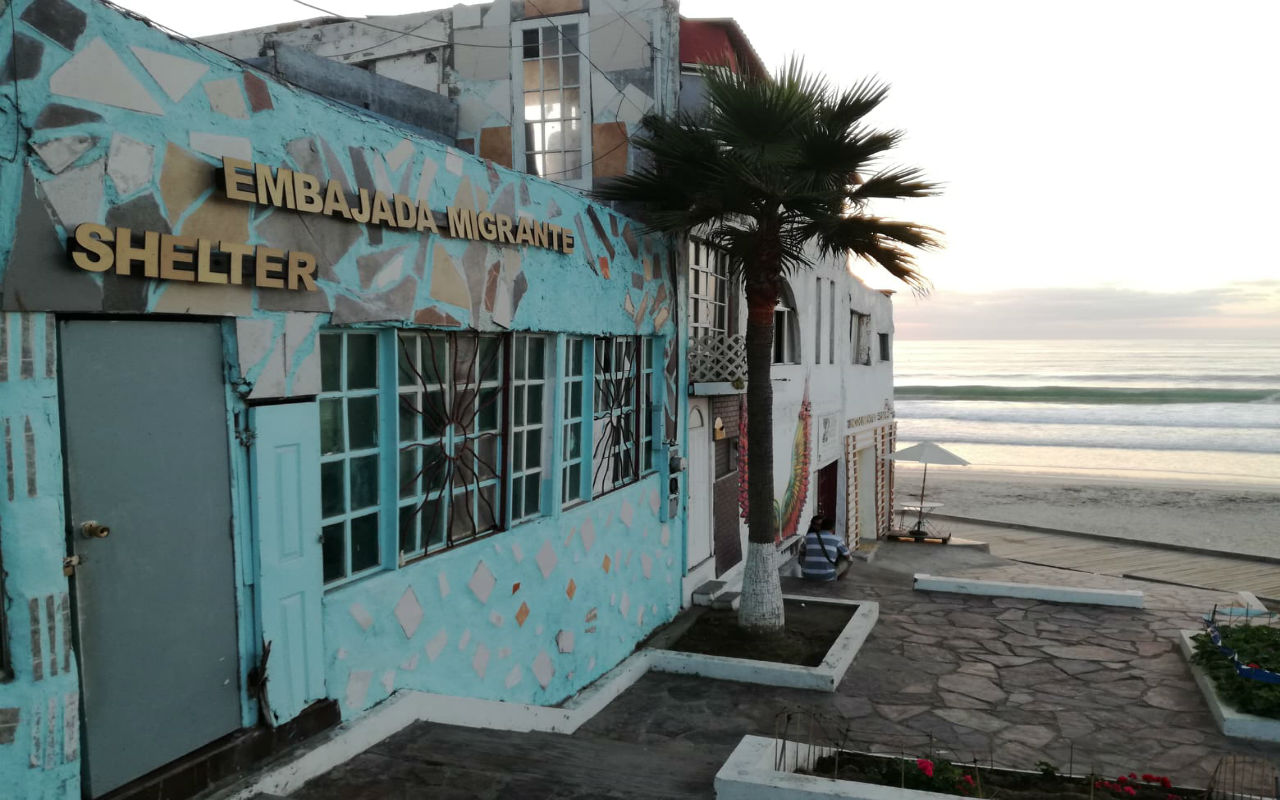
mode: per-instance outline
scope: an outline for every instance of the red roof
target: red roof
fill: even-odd
[[[763,62],[735,20],[731,19],[694,19],[680,18],[680,63],[685,64],[706,64],[727,66],[736,72],[741,70],[740,55],[750,62],[749,66],[759,72],[767,72]]]

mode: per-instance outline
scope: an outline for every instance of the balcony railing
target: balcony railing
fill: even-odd
[[[731,335],[717,332],[700,334],[691,338],[689,348],[689,379],[691,383],[738,383],[745,386],[747,374],[745,350],[745,337],[741,335]]]

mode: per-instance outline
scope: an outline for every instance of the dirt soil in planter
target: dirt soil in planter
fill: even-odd
[[[1107,800],[1111,798],[1135,799],[1202,798],[1206,796],[1203,789],[1167,788],[1157,783],[1143,781],[1141,776],[1119,784],[1114,776],[1100,778],[1116,788],[1095,788],[1092,780],[1059,775],[986,768],[975,771],[972,766],[935,762],[935,779],[924,776],[914,759],[904,760],[892,757],[843,752],[838,759],[828,756],[818,759],[813,770],[801,773],[820,777],[976,797],[997,798],[1004,800],[1037,800],[1044,797],[1053,800]],[[972,785],[965,781],[964,774],[976,778]],[[1133,787],[1134,795],[1124,791],[1123,786]]]
[[[782,632],[775,634],[762,634],[746,631],[737,625],[737,611],[726,609],[707,609],[682,636],[666,649],[684,652],[768,661],[812,667],[820,665],[836,639],[856,610],[856,606],[841,606],[785,600],[785,626]]]

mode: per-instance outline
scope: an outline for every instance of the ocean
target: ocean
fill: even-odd
[[[1280,486],[1280,342],[1179,340],[992,340],[908,341],[895,341],[895,406],[902,446],[926,439],[945,445],[979,467],[1022,472],[1050,472],[1110,477]]]

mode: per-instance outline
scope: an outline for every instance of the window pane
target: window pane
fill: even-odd
[[[322,546],[323,578],[325,582],[336,580],[345,576],[345,548],[344,523],[339,522],[335,524],[324,527],[322,533]]]
[[[555,26],[547,26],[541,28],[542,36],[541,38],[543,47],[542,52],[543,56],[558,54],[560,45],[559,36],[559,32]]]
[[[565,89],[563,92],[563,103],[564,109],[561,115],[564,118],[576,118],[581,116],[580,99],[580,91],[577,89]]]
[[[523,492],[524,483],[522,479],[517,478],[512,483],[512,519],[520,519],[523,515],[522,511],[524,507]]]
[[[545,157],[546,172],[542,174],[548,177],[555,179],[563,177],[564,167],[563,155],[556,153],[548,153]]]
[[[558,150],[563,148],[563,135],[561,131],[563,125],[559,122],[549,122],[544,124],[546,136],[546,150]]]
[[[342,411],[343,401],[339,398],[334,399],[325,399],[320,401],[320,427],[321,449],[323,454],[339,453],[345,451],[345,439],[343,431],[343,418]]]
[[[542,135],[542,125],[535,123],[525,123],[525,147],[527,151],[535,152],[544,150]]]
[[[563,42],[562,51],[565,54],[578,53],[578,25],[574,23],[560,26],[561,37]]]
[[[439,438],[442,434],[446,424],[445,419],[444,396],[442,391],[431,391],[422,396],[421,402],[425,405],[421,417],[422,433],[423,439],[430,439]]]
[[[542,156],[530,154],[526,156],[525,171],[531,174],[538,175],[543,175]]]
[[[435,548],[444,544],[444,525],[443,504],[438,500],[429,500],[423,505],[419,515],[424,542],[427,548]]]
[[[340,460],[321,464],[322,494],[322,516],[327,517],[341,514],[346,511],[346,482],[344,472],[345,461]]]
[[[523,32],[522,46],[524,59],[536,59],[540,56],[538,42],[539,38],[537,29],[528,29]]]
[[[495,435],[485,435],[473,441],[473,447],[477,460],[477,474],[481,480],[493,479],[497,475],[496,471],[499,463],[499,455],[498,451],[499,437]]]
[[[528,340],[529,352],[529,378],[533,380],[540,380],[544,377],[545,367],[545,340],[540,337],[532,337]]]
[[[351,449],[365,449],[375,447],[377,443],[377,396],[369,396],[348,399],[348,414],[349,440]]]
[[[489,336],[481,339],[479,346],[479,370],[480,380],[485,382],[498,380],[500,376],[502,359],[501,354],[501,341],[495,337]]]
[[[581,497],[581,464],[574,464],[569,467],[566,476],[564,490],[565,500],[575,500]]]
[[[332,392],[341,391],[341,334],[323,333],[320,338],[321,364],[321,392]]]
[[[378,549],[378,513],[371,514],[354,519],[350,521],[351,537],[351,566],[353,574],[378,565],[380,561]]]
[[[520,425],[524,423],[524,416],[526,387],[522,386],[517,386],[512,389],[513,417],[513,424]]]
[[[561,116],[561,91],[548,91],[543,93],[542,98],[543,119],[559,119]]]
[[[491,484],[480,488],[477,506],[477,516],[479,531],[481,532],[493,529],[496,525],[497,514],[500,510],[497,497],[497,484]]]
[[[351,511],[376,506],[378,502],[378,455],[371,455],[350,460],[350,489]]]
[[[535,431],[526,436],[526,457],[524,467],[530,469],[539,467],[541,464],[541,437],[537,431]]]
[[[580,454],[581,447],[580,432],[578,426],[574,425],[570,425],[565,428],[564,451],[564,458],[569,459],[576,459]]]
[[[427,445],[422,448],[422,457],[423,483],[425,491],[430,492],[437,491],[443,487],[449,465],[438,445]]]
[[[446,346],[444,339],[433,336],[418,337],[421,348],[421,369],[424,382],[428,388],[439,388],[443,377],[448,371]]]
[[[575,52],[571,55],[567,55],[562,62],[562,85],[567,87],[579,85],[579,69],[580,59]]]
[[[526,358],[526,353],[527,337],[520,336],[515,338],[513,360],[514,376],[517,380],[525,378]]]
[[[540,81],[539,61],[525,61],[523,64],[523,77],[524,82],[523,86],[525,90],[536,90],[540,88],[539,79]]]
[[[564,123],[563,127],[562,142],[564,150],[577,150],[581,148],[581,122],[577,119]]]
[[[474,513],[471,506],[471,493],[468,489],[453,495],[450,512],[450,537],[454,542],[474,536],[476,531]]]
[[[376,366],[377,368],[376,336],[372,334],[347,334],[347,389],[351,390],[376,388],[377,384]]]
[[[524,477],[524,489],[525,499],[524,516],[529,516],[538,514],[540,510],[541,489],[540,476],[538,473]]]
[[[528,424],[538,425],[542,423],[543,419],[543,387],[540,385],[529,386],[527,417],[526,417]]]
[[[420,528],[416,503],[399,508],[399,548],[402,553],[410,553],[419,550],[418,535]]]
[[[529,122],[535,122],[541,119],[542,107],[542,98],[540,92],[527,92],[524,96],[525,111],[524,115],[524,119]],[[535,146],[533,142],[540,142],[540,139],[531,138],[527,138],[526,145],[526,149],[531,150],[537,150],[542,148],[539,146]],[[526,127],[526,136],[529,137],[529,131]]]
[[[412,497],[418,494],[420,482],[418,460],[419,453],[417,447],[407,450],[401,451],[399,457],[399,497],[404,498]]]
[[[480,406],[477,416],[477,432],[497,430],[501,407],[501,387],[494,387],[480,391]]]
[[[542,72],[543,88],[548,89],[555,89],[560,88],[560,76],[559,61],[554,59],[549,59],[542,62]]]
[[[582,160],[580,152],[566,152],[564,155],[565,160],[563,177],[567,180],[572,179],[576,179],[581,177],[581,168]]]
[[[568,417],[579,417],[582,413],[582,384],[575,382],[568,387]]]
[[[415,386],[419,384],[417,360],[417,338],[402,337],[397,340],[398,380],[400,386]]]
[[[469,336],[457,336],[452,340],[454,344],[454,350],[452,362],[453,379],[455,384],[473,384],[476,380],[477,370],[475,362],[478,346],[476,338]]]
[[[399,411],[399,442],[415,442],[419,436],[418,427],[420,415],[417,410],[417,405],[420,401],[418,395],[410,394],[400,394]]]

